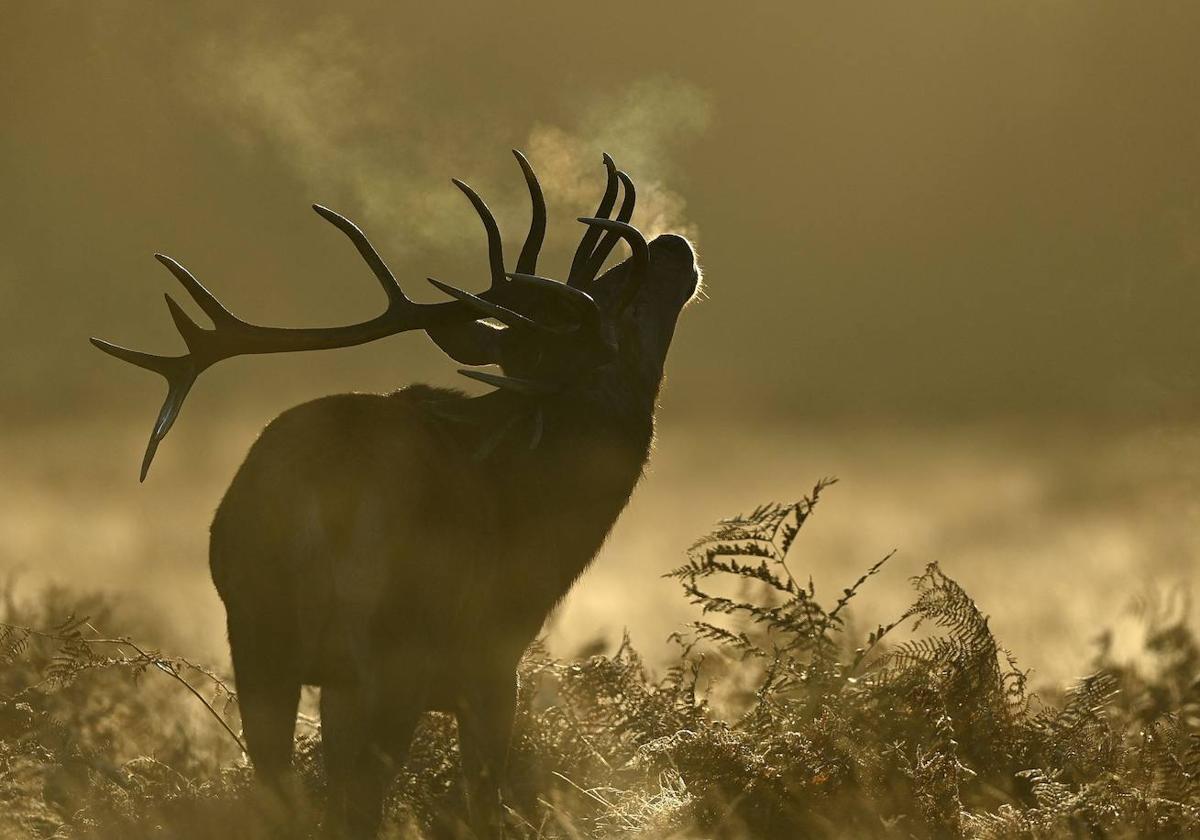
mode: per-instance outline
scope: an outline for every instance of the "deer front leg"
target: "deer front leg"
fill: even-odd
[[[420,718],[421,706],[410,692],[395,692],[381,697],[360,685],[327,687],[322,690],[321,715],[328,794],[325,835],[340,840],[371,840],[376,837],[383,815],[383,806],[387,787],[403,765],[413,732]]]
[[[497,840],[503,836],[502,790],[506,782],[507,763],[517,698],[516,663],[509,666],[490,665],[474,674],[474,683],[460,701],[457,713],[460,749],[467,801],[469,823],[479,840]]]

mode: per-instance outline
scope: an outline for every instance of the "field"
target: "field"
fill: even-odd
[[[1183,588],[1190,537],[1179,460],[1192,439],[1163,432],[1113,435],[1104,449],[1056,438],[1057,462],[1019,454],[1039,451],[1012,434],[942,436],[940,460],[931,446],[886,450],[889,434],[825,436],[821,456],[848,466],[835,486],[819,485],[794,504],[769,503],[801,482],[789,467],[821,468],[801,435],[789,449],[783,434],[743,443],[726,461],[699,459],[706,429],[665,440],[647,487],[671,490],[637,502],[598,565],[526,658],[509,800],[515,837],[1175,837],[1200,831],[1200,652]],[[215,619],[203,608],[203,527],[195,510],[160,521],[178,503],[143,497],[144,527],[122,519],[116,502],[48,481],[53,492],[94,499],[78,510],[93,553],[131,551],[130,586],[80,571],[70,589],[19,576],[6,594],[0,645],[0,837],[257,837],[271,834],[237,741],[236,701],[216,632],[194,632]],[[462,837],[453,725],[432,714],[421,729],[391,797],[388,831],[395,837]],[[319,728],[309,696],[296,734],[303,803],[320,800]],[[191,567],[148,568],[135,540],[175,540]],[[714,507],[742,494],[767,504],[723,524],[684,552],[720,516]],[[634,574],[645,598],[628,603],[610,595]],[[49,531],[26,533],[28,555],[55,545]],[[1054,482],[1073,471],[1086,475],[1086,486]],[[632,631],[612,644],[608,635],[624,622]],[[184,485],[187,465],[162,478]],[[96,559],[104,576],[127,572]],[[876,479],[855,492],[870,463]],[[687,480],[701,462],[706,481]],[[956,523],[933,534],[933,521]]]
[[[388,430],[326,416],[265,461],[275,481],[248,482],[235,554],[270,559],[224,590],[245,601],[249,644],[269,667],[263,693],[355,666],[343,722],[407,733],[405,701],[356,703],[353,693],[468,700],[463,720],[509,713],[479,680],[470,699],[439,691],[442,674],[507,678],[519,654],[504,624],[543,625],[520,664],[521,694],[504,804],[513,840],[655,840],[1200,838],[1200,394],[1200,97],[1195,96],[1200,3],[1002,2],[380,3],[376,0],[42,3],[0,8],[0,840],[268,840],[318,837],[324,798],[319,689],[305,687],[295,734],[295,784],[283,797],[258,786],[242,741],[257,734],[251,666],[238,687],[208,555],[212,516],[257,434],[285,408],[345,390],[380,393],[411,383],[513,394],[431,409],[440,419]],[[467,840],[466,826],[455,718],[427,714],[387,799],[385,836],[406,840]],[[589,568],[561,596],[573,535],[593,546],[626,491],[651,407],[658,433],[644,478]],[[341,585],[383,596],[397,627],[430,629],[416,652],[434,668],[359,644],[391,631]],[[287,612],[314,630],[311,661],[273,645],[280,576],[333,599],[298,597]],[[340,575],[340,558],[374,559],[382,531],[412,574]],[[169,433],[144,484],[137,471],[159,404]],[[333,761],[333,789],[372,798],[379,786]],[[314,561],[272,578],[302,551],[272,551],[294,534]],[[507,269],[567,282],[577,294],[503,274]],[[158,381],[141,364],[173,374],[166,404]],[[338,752],[334,711],[323,742]]]

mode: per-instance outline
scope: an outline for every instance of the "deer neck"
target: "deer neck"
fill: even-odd
[[[635,400],[617,384],[537,400],[501,391],[474,398],[435,399],[427,403],[441,427],[452,432],[462,448],[496,487],[496,498],[509,500],[508,523],[520,527],[527,520],[531,529],[555,529],[558,523],[602,539],[628,500],[647,462],[653,438],[653,401]],[[430,396],[443,397],[448,393],[431,391]]]

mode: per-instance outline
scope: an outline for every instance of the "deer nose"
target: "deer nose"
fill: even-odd
[[[695,252],[690,242],[682,236],[675,234],[660,234],[650,244],[652,259],[656,262],[665,262],[673,267],[677,265],[681,268],[695,268]]]
[[[693,246],[685,237],[675,234],[663,234],[656,237],[649,245],[651,260],[657,274],[676,281],[669,284],[681,296],[679,301],[681,305],[694,296],[699,285],[700,275]]]

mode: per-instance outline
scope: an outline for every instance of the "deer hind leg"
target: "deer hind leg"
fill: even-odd
[[[321,693],[322,744],[328,788],[328,802],[325,831],[329,837],[375,838],[382,820],[384,798],[388,785],[402,767],[415,728],[421,713],[420,703],[402,694],[381,690],[376,682],[323,686]]]
[[[506,783],[508,754],[515,714],[517,685],[516,668],[514,663],[510,668],[490,666],[478,672],[470,689],[462,698],[457,713],[460,748],[470,824],[479,840],[492,840],[503,836],[503,816],[502,791]]]

